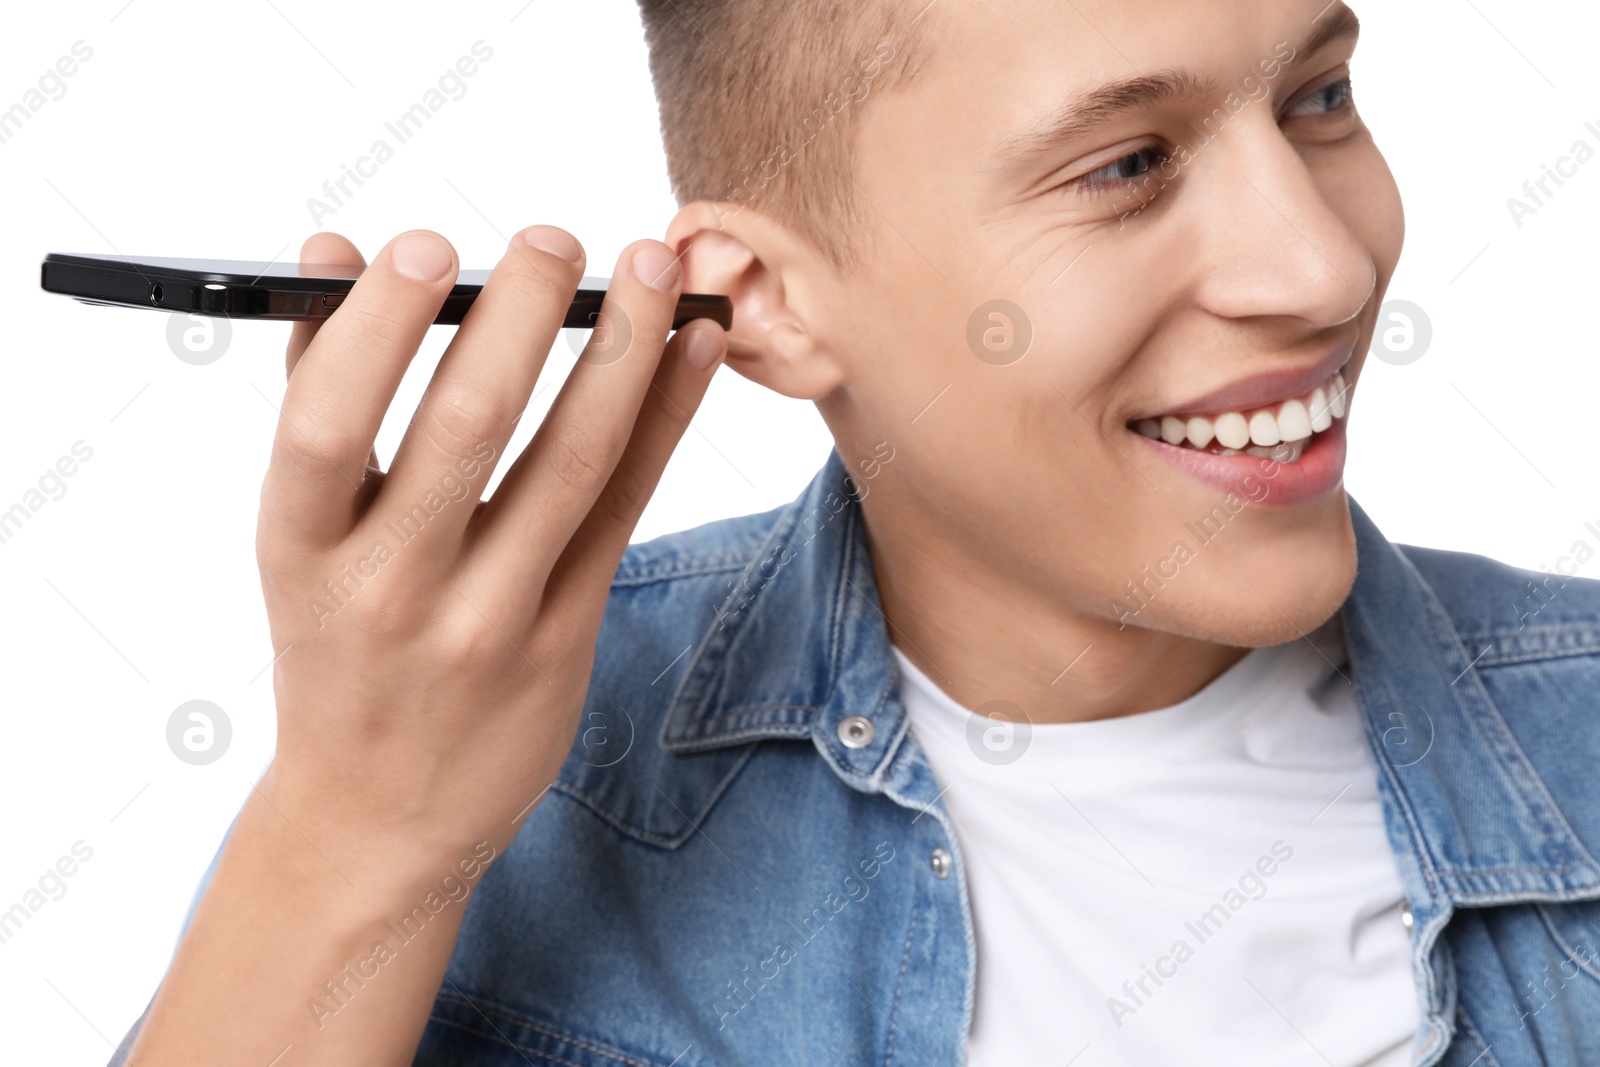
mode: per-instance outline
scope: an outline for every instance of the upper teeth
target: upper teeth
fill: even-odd
[[[1301,397],[1292,398],[1272,407],[1184,417],[1168,415],[1160,419],[1148,418],[1137,421],[1135,429],[1147,437],[1158,438],[1172,445],[1188,444],[1203,450],[1214,443],[1228,450],[1242,450],[1252,445],[1267,448],[1285,443],[1301,442],[1329,428],[1334,420],[1345,416],[1348,387],[1341,373],[1336,373],[1330,380]]]

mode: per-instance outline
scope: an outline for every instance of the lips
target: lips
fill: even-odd
[[[1162,460],[1211,488],[1249,502],[1251,506],[1267,509],[1285,508],[1314,501],[1327,495],[1341,484],[1346,454],[1345,421],[1341,419],[1304,445],[1298,458],[1293,463],[1246,453],[1222,455],[1191,448],[1170,446],[1159,440],[1135,436],[1135,440],[1156,451]]]
[[[1277,398],[1261,404],[1267,384],[1260,379],[1213,395],[1217,397],[1249,397],[1256,403],[1227,409],[1189,410],[1138,419],[1131,424],[1138,440],[1185,473],[1214,488],[1241,497],[1260,507],[1286,507],[1318,499],[1341,485],[1346,454],[1346,418],[1352,387],[1342,374],[1342,361],[1325,377],[1306,387],[1305,375],[1285,379],[1304,391],[1280,392]]]
[[[1242,453],[1294,464],[1315,436],[1327,431],[1346,414],[1349,388],[1341,372],[1337,372],[1303,393],[1269,405],[1238,410],[1172,414],[1138,420],[1133,428],[1147,438],[1160,440],[1169,445],[1228,457]]]
[[[1354,354],[1354,339],[1327,351],[1310,366],[1281,365],[1259,371],[1246,379],[1230,383],[1200,396],[1188,398],[1168,408],[1135,414],[1130,423],[1144,417],[1159,419],[1166,414],[1180,414],[1253,410],[1274,405],[1289,398],[1302,396],[1319,384],[1324,384],[1347,366]]]

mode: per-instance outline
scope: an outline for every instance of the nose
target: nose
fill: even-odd
[[[1290,316],[1320,328],[1337,326],[1357,316],[1375,291],[1378,276],[1372,253],[1325,197],[1315,173],[1270,116],[1263,114],[1248,122],[1239,121],[1196,152],[1192,176],[1197,269],[1196,290],[1204,307],[1222,317]]]

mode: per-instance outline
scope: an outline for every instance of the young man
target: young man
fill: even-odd
[[[132,1063],[719,1064],[1600,1064],[1600,808],[1589,790],[1600,699],[1600,589],[1461,555],[1391,546],[1341,486],[1349,403],[1402,242],[1401,201],[1350,95],[1356,17],[1338,0],[920,1],[646,0],[645,17],[679,211],[666,236],[624,252],[598,336],[492,499],[477,502],[533,387],[584,262],[574,239],[546,226],[521,232],[450,346],[388,472],[370,452],[380,418],[459,264],[442,238],[412,231],[381,250],[337,315],[292,337],[289,386],[263,500],[258,552],[277,649],[278,756],[233,827],[131,1052]],[[629,534],[718,362],[819,407],[838,447],[792,506],[628,547]],[[727,335],[700,322],[666,340],[675,296],[686,289],[730,294],[737,310]],[[341,239],[319,236],[303,258],[360,257]]]

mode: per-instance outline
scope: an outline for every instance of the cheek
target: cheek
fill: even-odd
[[[1153,329],[1152,310],[1168,300],[1162,263],[1170,248],[1123,247],[1131,232],[1095,248],[1062,240],[1050,256],[1009,256],[970,248],[964,256],[944,246],[927,246],[938,273],[901,242],[885,249],[887,262],[827,291],[824,345],[842,355],[848,385],[822,404],[822,414],[850,454],[866,454],[877,440],[892,440],[897,450],[889,482],[921,484],[924,503],[958,525],[981,514],[985,527],[1023,549],[1042,523],[1058,533],[1062,524],[1111,498],[1130,473],[1102,433],[1115,437],[1123,428],[1107,422],[1108,405],[1121,386],[1130,355],[1139,351]],[[996,241],[1014,251],[1017,241]]]

